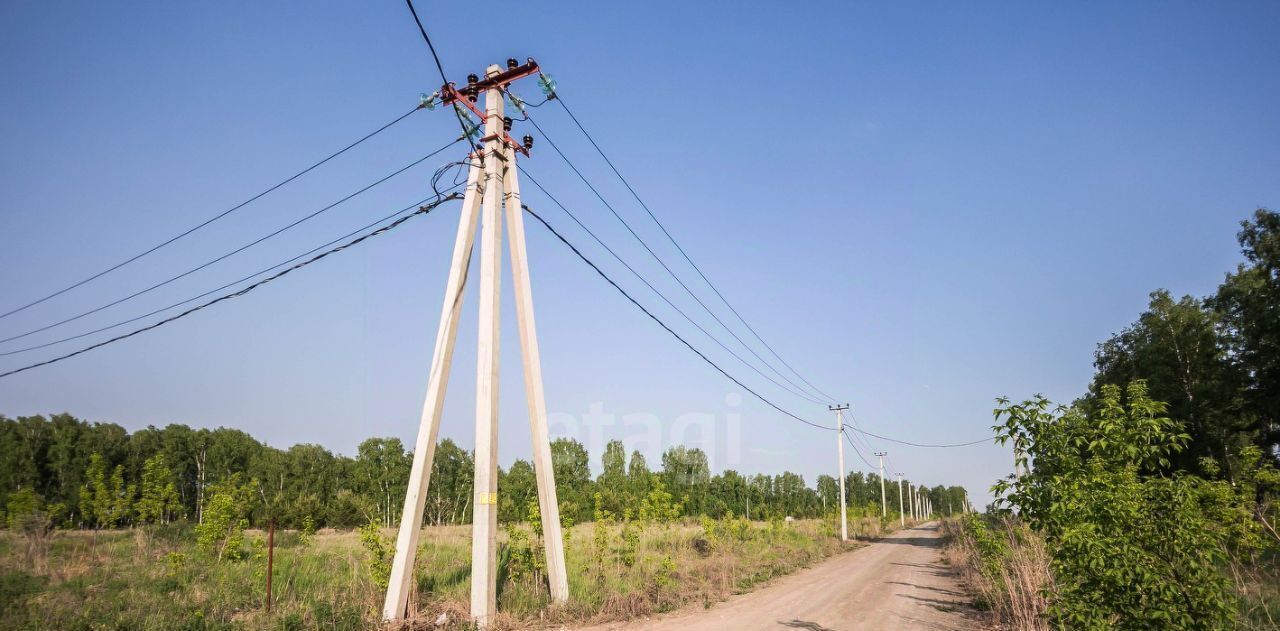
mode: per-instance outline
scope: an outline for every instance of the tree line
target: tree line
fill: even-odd
[[[1271,461],[1280,465],[1280,214],[1261,208],[1241,224],[1237,237],[1244,260],[1228,273],[1214,294],[1201,298],[1185,295],[1177,299],[1164,288],[1151,293],[1148,308],[1130,325],[1096,347],[1095,372],[1088,394],[1078,402],[1087,413],[1097,413],[1104,399],[1103,392],[1108,386],[1121,386],[1121,402],[1128,403],[1123,387],[1137,380],[1145,381],[1150,398],[1167,404],[1167,413],[1189,437],[1185,448],[1170,456],[1165,471],[1181,471],[1207,478],[1235,480],[1242,469],[1241,455],[1254,446]]]
[[[399,520],[413,456],[398,438],[371,438],[360,443],[353,458],[314,444],[298,444],[286,449],[273,448],[234,428],[196,429],[179,424],[128,431],[114,423],[90,423],[67,414],[48,416],[0,417],[0,508],[8,521],[37,509],[49,515],[54,525],[65,528],[114,528],[185,520],[201,523],[212,498],[222,495],[221,508],[232,504],[249,525],[264,525],[270,518],[286,528],[327,527],[349,528],[372,522],[393,526]],[[683,516],[816,517],[838,509],[838,482],[833,476],[820,475],[812,488],[796,473],[746,475],[730,469],[713,475],[703,450],[678,446],[663,452],[660,465],[651,469],[643,454],[627,450],[621,441],[610,441],[602,454],[600,475],[592,477],[588,450],[575,439],[559,438],[550,446],[561,511],[566,520],[589,521],[602,511],[621,516],[656,490],[671,495]],[[426,524],[467,524],[472,518],[474,455],[446,438],[437,445],[423,518]],[[529,503],[537,501],[535,471],[529,461],[517,460],[499,471],[499,519],[512,523],[527,518]],[[880,512],[880,476],[853,471],[846,477],[847,503],[871,516]],[[941,485],[922,490],[940,512],[960,512],[965,490]],[[885,483],[890,517],[897,519],[898,485],[895,480]]]
[[[967,518],[963,531],[975,560],[969,573],[975,584],[990,585],[994,611],[1027,621],[1018,628],[1141,629],[1275,628],[1280,582],[1280,503],[1280,276],[1280,215],[1261,208],[1242,224],[1237,236],[1244,258],[1209,297],[1175,297],[1166,290],[1155,291],[1139,319],[1096,347],[1094,377],[1086,394],[1068,406],[1056,406],[1040,395],[1018,402],[999,398],[994,429],[1001,444],[1012,444],[1023,473],[996,482],[991,519]],[[1023,571],[1042,554],[1046,571]]]

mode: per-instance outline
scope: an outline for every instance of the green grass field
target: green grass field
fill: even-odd
[[[0,629],[86,629],[377,629],[383,590],[370,573],[374,558],[355,532],[322,531],[309,539],[294,531],[276,532],[273,613],[265,613],[265,535],[259,531],[248,532],[245,559],[220,561],[196,550],[188,528],[170,527],[152,530],[58,531],[34,547],[22,534],[0,531]],[[839,544],[832,521],[761,522],[705,520],[701,523],[637,526],[629,537],[620,524],[580,524],[568,530],[567,553],[571,601],[562,607],[550,607],[535,539],[526,525],[512,542],[510,532],[503,533],[499,556],[499,628],[522,628],[626,618],[689,606],[705,606],[856,546]],[[465,627],[469,588],[469,526],[427,528],[422,535],[412,609],[429,622],[446,613],[453,626]],[[851,535],[879,536],[878,519],[851,520]]]

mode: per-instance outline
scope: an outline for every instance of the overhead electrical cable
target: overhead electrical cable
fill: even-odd
[[[927,448],[950,448],[970,446],[994,441],[996,437],[991,437],[967,442],[953,443],[920,443],[891,438],[877,434],[856,427],[852,430],[862,434],[890,442],[900,444],[916,447]]]
[[[0,379],[29,370],[62,361],[96,349],[154,329],[192,314],[217,303],[245,295],[257,288],[322,259],[356,245],[368,239],[385,233],[398,227],[411,218],[427,213],[445,202],[461,198],[455,193],[421,206],[414,212],[350,241],[305,260],[234,292],[226,294],[149,325],[61,356],[5,372],[0,373]]]
[[[556,91],[555,99],[628,190],[649,216],[676,248],[687,262],[725,305],[765,348],[798,378],[815,392],[829,401],[835,401],[835,399],[816,387],[785,360],[746,320],[732,305],[718,288],[692,259],[640,196],[635,189],[614,164],[564,101],[562,96]]]
[[[782,408],[746,385],[726,371],[677,333],[669,326],[646,308],[628,293],[545,220],[528,206],[524,204],[523,208],[563,244],[636,307],[704,361],[730,380],[775,410],[799,422],[819,429],[830,430],[827,426],[806,420]]]
[[[865,435],[855,432],[852,436],[861,441],[862,446],[866,448],[870,453],[874,453],[878,451],[867,439]],[[850,424],[856,429],[861,429],[856,416],[857,415],[851,414],[849,416]]]
[[[240,203],[217,214],[188,229],[118,263],[63,288],[1,314],[0,319],[10,316],[81,286],[142,258],[214,222],[219,220],[270,193],[293,181],[368,140],[403,120],[421,108],[421,104],[370,133],[302,170]]]
[[[0,356],[7,356],[45,348],[82,338],[126,325],[158,314],[195,301],[290,264],[398,216],[421,206],[423,202],[419,202],[363,226],[305,252],[278,263],[187,299],[161,307],[150,312],[82,333],[27,347],[5,352],[0,352]],[[456,189],[462,184],[455,184],[440,192],[440,196]]]
[[[535,185],[545,195],[614,258],[669,306],[696,328],[744,365],[783,390],[814,403],[822,402],[797,390],[792,389],[770,377],[727,346],[676,305],[647,279],[636,270],[589,228],[572,212],[534,178],[526,169],[517,165],[521,173]]]
[[[407,5],[422,37],[426,43],[439,73],[442,83],[442,87],[450,84],[436,50],[427,32],[414,7],[412,0],[406,0]],[[480,150],[471,137],[466,123],[463,119],[463,114],[459,108],[455,105],[454,112],[462,131],[462,137],[466,139],[474,152]]]
[[[700,358],[728,379],[773,409],[792,419],[814,428],[830,430],[828,426],[812,422],[782,408],[746,385],[713,361],[640,303],[558,231],[545,219],[527,205],[523,205],[524,210],[535,219],[555,237],[631,303]],[[924,444],[908,442],[877,435],[859,429],[855,430],[887,441],[921,447],[959,447],[987,442],[994,439],[985,439],[968,443],[948,444]]]
[[[869,469],[875,470],[879,467],[872,465],[862,452],[860,448],[854,443],[847,432],[841,431],[843,438],[847,441],[859,458],[859,459],[863,461]]]
[[[649,245],[605,198],[539,125],[533,118],[529,116],[528,120],[550,145],[553,149],[610,212],[642,246],[649,254],[684,290],[693,300],[727,332],[763,364],[784,380],[798,389],[803,389],[762,357],[722,320],[671,268]],[[826,402],[809,397],[813,401],[821,403]]]
[[[0,339],[0,344],[23,338],[77,320],[145,294],[208,267],[301,224],[373,188],[437,155],[461,140],[457,139],[362,188],[326,206],[231,251],[183,272],[126,296],[53,323],[29,330],[23,333]]]

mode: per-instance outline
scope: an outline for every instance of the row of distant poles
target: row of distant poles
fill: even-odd
[[[900,472],[894,475],[898,478],[899,490],[899,503],[900,525],[905,527],[908,507],[913,520],[921,519],[934,514],[932,499],[919,493],[920,487],[907,483],[904,491],[904,474]],[[840,519],[841,541],[848,541],[844,455],[844,412],[849,409],[849,404],[829,405],[828,410],[836,413],[838,476],[840,503]],[[885,487],[885,476],[884,457],[888,452],[874,452],[879,459],[880,481],[882,500],[882,517],[887,517],[887,499]],[[969,506],[966,490],[961,506],[961,512],[968,512]]]
[[[395,621],[404,617],[414,576],[414,561],[466,283],[477,231],[480,235],[479,320],[477,354],[473,518],[470,612],[477,625],[486,626],[496,613],[497,477],[499,330],[500,283],[504,218],[507,226],[518,325],[550,593],[555,602],[565,602],[569,596],[559,512],[546,417],[546,409],[516,162],[518,152],[528,155],[531,138],[519,144],[508,133],[510,124],[504,115],[504,91],[510,83],[539,72],[538,64],[530,58],[525,64],[509,59],[506,69],[491,64],[482,78],[473,78],[464,89],[447,83],[438,94],[444,104],[468,109],[482,120],[484,129],[479,145],[470,154],[466,188],[446,287],[411,471],[382,618]],[[474,104],[483,95],[484,111]]]

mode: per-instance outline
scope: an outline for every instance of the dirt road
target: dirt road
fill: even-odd
[[[650,631],[752,629],[802,629],[812,631],[893,630],[967,630],[979,628],[968,600],[948,567],[941,562],[940,537],[936,522],[901,531],[880,541],[780,579],[765,588],[734,597],[705,610],[684,611],[650,619],[592,627],[592,631]]]

